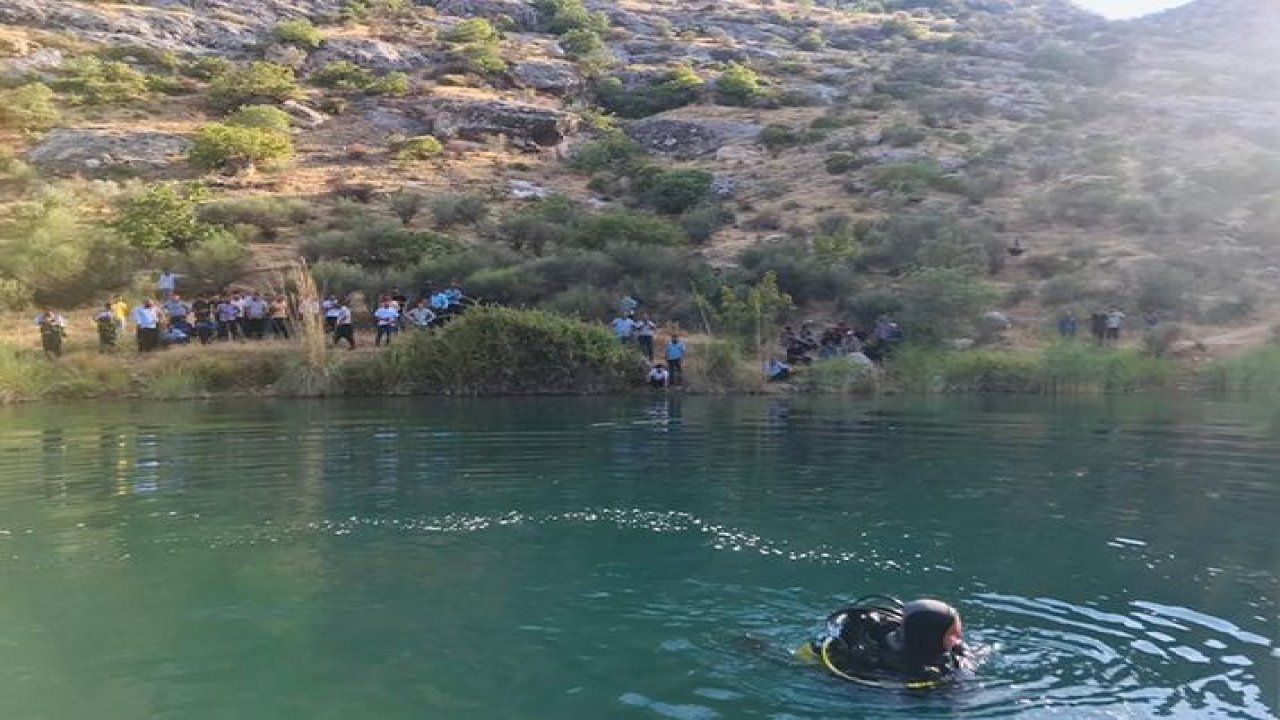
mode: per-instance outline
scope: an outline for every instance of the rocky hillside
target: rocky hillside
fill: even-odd
[[[1280,79],[1275,74],[1280,7],[1267,0],[1206,0],[1138,22],[1109,23],[1062,0],[886,0],[832,3],[526,0],[136,0],[126,3],[66,0],[8,0],[0,6],[0,138],[13,152],[1,158],[0,301],[66,300],[67,288],[111,284],[94,257],[129,254],[135,266],[174,251],[216,285],[245,269],[240,247],[262,260],[304,252],[329,288],[351,291],[456,280],[493,299],[600,315],[625,291],[684,324],[707,322],[690,297],[755,284],[771,270],[808,316],[870,319],[883,312],[901,313],[935,336],[967,334],[980,311],[1000,310],[1023,337],[1041,333],[1067,308],[1083,314],[1110,303],[1182,323],[1199,340],[1269,324],[1280,271]],[[200,208],[187,224],[150,234],[121,221],[163,183],[199,181],[175,193]],[[102,245],[78,246],[68,235],[93,236]]]

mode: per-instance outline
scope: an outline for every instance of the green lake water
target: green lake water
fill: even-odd
[[[7,720],[501,719],[922,718],[1274,718],[1280,701],[1277,602],[1280,591],[1280,408],[1182,399],[769,400],[655,397],[626,399],[270,401],[24,407],[0,410],[0,718]],[[946,597],[960,608],[981,663],[975,674],[943,690],[918,693],[849,686],[789,656],[841,602],[872,592]]]

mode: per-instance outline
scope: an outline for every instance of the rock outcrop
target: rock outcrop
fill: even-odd
[[[416,114],[427,123],[430,132],[440,137],[455,137],[467,140],[480,140],[500,135],[527,149],[556,146],[578,130],[580,123],[579,117],[568,112],[532,105],[502,101],[444,99],[433,101],[416,109]]]
[[[56,129],[48,134],[44,141],[28,152],[28,160],[37,167],[54,173],[67,174],[85,172],[91,173],[102,169],[124,167],[139,169],[162,169],[184,160],[192,144],[188,138],[177,134],[149,131],[131,131],[90,128]]]

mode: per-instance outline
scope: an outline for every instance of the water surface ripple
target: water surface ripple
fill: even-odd
[[[1249,404],[1138,399],[1061,402],[1019,399],[931,401],[734,400],[660,398],[652,400],[390,401],[299,403],[260,401],[0,410],[0,716],[8,718],[525,718],[604,717],[615,718],[1274,718],[1280,704],[1276,634],[1280,560],[1274,528],[1280,492],[1280,412]],[[948,597],[963,611],[979,667],[951,688],[925,694],[844,685],[796,661],[790,653],[839,603],[868,592]]]

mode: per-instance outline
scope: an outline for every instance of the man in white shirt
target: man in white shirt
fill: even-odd
[[[391,342],[391,337],[398,330],[399,324],[400,312],[397,308],[395,301],[389,298],[384,298],[380,307],[374,312],[376,324],[375,346],[381,346],[384,340],[388,346]]]
[[[335,324],[334,325],[333,342],[335,346],[342,340],[346,340],[349,345],[349,349],[354,349],[355,345],[352,314],[347,302],[344,300],[338,306],[336,315],[334,317]]]
[[[176,284],[178,275],[166,268],[161,271],[158,281],[157,286],[162,297],[166,299],[172,297],[176,289]]]
[[[133,320],[136,330],[137,344],[139,352],[149,352],[159,348],[159,311],[151,300],[147,300],[133,312]]]

